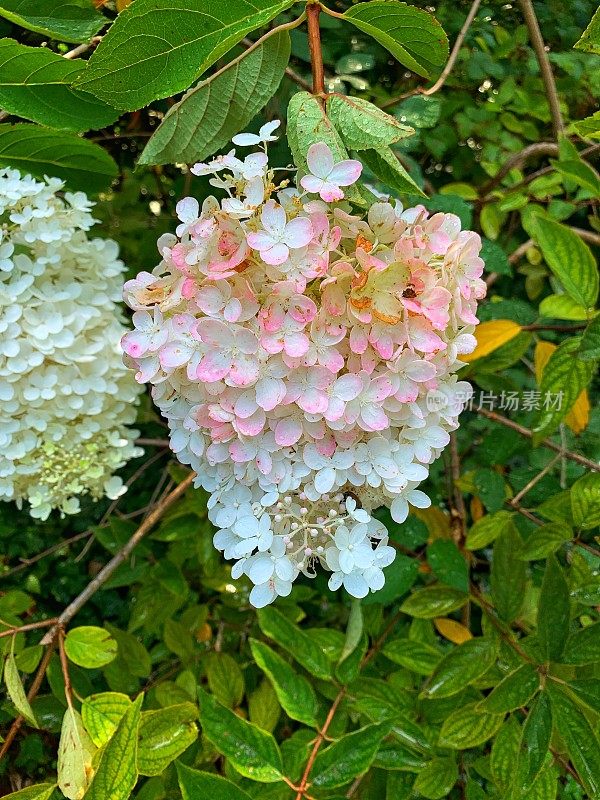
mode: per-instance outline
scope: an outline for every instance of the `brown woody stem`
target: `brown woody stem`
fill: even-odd
[[[306,8],[307,21],[308,27],[308,34],[313,80],[313,94],[319,96],[325,93],[324,69],[320,34],[319,17],[322,9],[318,3],[309,3]]]

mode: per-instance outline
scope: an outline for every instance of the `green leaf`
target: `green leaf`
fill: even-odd
[[[289,717],[311,726],[317,726],[316,716],[318,711],[317,699],[311,685],[304,677],[297,674],[292,667],[270,648],[265,644],[254,639],[250,639],[251,652],[256,663],[267,676],[272,684],[280,704]]]
[[[403,612],[417,618],[430,619],[443,616],[462,607],[468,600],[468,595],[451,588],[437,584],[416,591],[406,599],[400,608]]]
[[[260,628],[265,635],[273,640],[285,650],[313,676],[323,680],[331,680],[331,672],[329,663],[325,655],[317,643],[312,640],[307,634],[275,608],[267,607],[258,611],[258,620]]]
[[[68,707],[63,719],[58,751],[57,778],[58,787],[65,796],[71,800],[79,800],[84,794],[88,787],[92,774],[92,762],[96,747],[83,726],[81,715],[72,707]]]
[[[141,693],[130,706],[120,721],[114,734],[104,748],[100,762],[91,784],[85,796],[86,800],[127,800],[137,781],[138,774],[137,768],[138,732],[141,705],[144,699]]]
[[[377,150],[367,149],[360,152],[361,161],[388,187],[399,194],[408,194],[426,197],[425,193],[421,190],[402,165],[393,151],[388,147],[382,147]]]
[[[55,789],[55,784],[43,783],[29,786],[16,792],[11,793],[4,796],[3,800],[49,800],[54,793]]]
[[[463,750],[480,745],[493,736],[502,724],[503,716],[495,714],[491,714],[478,710],[476,703],[471,703],[456,710],[445,719],[440,734],[440,746]]]
[[[572,634],[567,641],[561,660],[565,664],[581,665],[593,663],[600,660],[600,623],[595,623],[579,630]]]
[[[178,762],[176,766],[179,785],[183,800],[251,800],[250,795],[228,779],[215,774],[196,770]]]
[[[512,513],[507,511],[498,511],[494,513],[485,515],[475,522],[468,532],[466,540],[467,549],[476,550],[487,546],[506,531],[511,523],[512,517]]]
[[[19,26],[61,41],[76,43],[84,43],[95,34],[106,24],[107,18],[97,13],[89,0],[0,0],[0,16]]]
[[[597,679],[583,679],[581,680],[575,680],[568,683],[569,690],[574,694],[577,701],[586,705],[597,713],[600,713],[600,681]]]
[[[69,659],[80,666],[88,668],[99,668],[111,662],[117,656],[117,642],[105,629],[93,626],[82,626],[70,630],[65,638],[65,651]]]
[[[600,111],[597,111],[592,115],[582,120],[572,123],[571,127],[577,134],[583,138],[596,139],[600,138]]]
[[[279,720],[281,713],[281,707],[271,683],[265,678],[250,695],[248,699],[248,703],[249,717],[250,721],[265,731],[272,732],[275,728]]]
[[[376,603],[384,605],[389,605],[397,600],[403,595],[407,593],[418,577],[418,564],[416,559],[397,553],[393,562],[385,571],[386,578],[383,588],[369,594],[361,600],[364,607]],[[403,528],[408,524],[404,523]]]
[[[541,316],[548,318],[562,319],[576,321],[585,321],[588,317],[588,312],[586,308],[576,302],[569,296],[565,294],[555,294],[547,297],[542,300],[539,306],[539,311]]]
[[[25,46],[7,38],[0,40],[0,105],[4,111],[49,126],[78,132],[105,127],[118,119],[119,113],[90,94],[73,89],[71,84],[85,70],[82,61],[66,59],[46,48]]]
[[[535,699],[532,704],[523,727],[522,745],[525,762],[525,784],[531,784],[543,767],[550,744],[552,733],[552,715],[550,703],[546,693],[541,693]]]
[[[107,743],[114,733],[120,721],[131,705],[131,701],[127,695],[115,692],[105,692],[85,697],[81,708],[83,724],[97,747],[102,747]]]
[[[494,714],[503,714],[526,705],[532,697],[540,688],[540,675],[533,665],[526,663],[505,677],[479,705],[478,709]]]
[[[571,488],[571,504],[574,522],[576,526],[585,529],[591,529],[600,525],[600,474],[596,473],[590,473],[577,480]]]
[[[575,233],[568,227],[548,218],[536,216],[531,232],[543,253],[545,261],[575,302],[588,309],[594,306],[598,297],[599,282],[597,265],[589,246]]]
[[[495,641],[480,637],[469,640],[449,651],[437,666],[421,695],[425,698],[436,698],[447,697],[461,692],[464,687],[484,674],[495,662],[497,654],[497,645]]]
[[[205,80],[187,92],[184,97],[169,109],[162,122],[147,144],[138,162],[140,164],[189,163],[201,161],[228,144],[232,137],[250,122],[277,90],[288,63],[290,54],[290,36],[285,31],[274,35],[256,49],[230,65],[223,71]]]
[[[537,620],[537,637],[540,647],[545,659],[549,661],[558,661],[564,649],[569,632],[570,611],[569,588],[562,569],[554,555],[547,559],[539,602]]]
[[[429,800],[440,800],[448,795],[458,779],[458,769],[455,760],[450,757],[438,757],[429,762],[425,768],[420,771],[414,784],[414,790]]]
[[[459,550],[455,542],[447,539],[438,539],[427,547],[427,561],[436,577],[442,583],[463,592],[469,592],[469,570],[466,560]]]
[[[310,776],[311,786],[315,789],[328,789],[345,785],[368,770],[377,752],[380,742],[390,731],[390,724],[386,722],[374,725],[369,725],[342,737],[325,749],[320,751],[315,760]]]
[[[568,179],[572,180],[580,186],[592,192],[597,198],[600,194],[600,180],[595,170],[580,159],[556,160],[551,159],[550,162],[559,173]]]
[[[234,768],[244,776],[264,783],[276,782],[282,779],[283,766],[280,751],[273,737],[253,724],[244,720],[220,704],[199,687],[200,713],[203,734],[219,751],[228,758]]]
[[[31,725],[37,728],[38,723],[25,693],[19,674],[15,659],[14,653],[12,651],[7,654],[4,669],[4,679],[8,696],[19,714]]]
[[[233,657],[226,653],[211,652],[207,655],[206,664],[206,673],[210,690],[220,702],[230,708],[236,707],[241,703],[244,693],[244,679],[241,669]]]
[[[582,391],[586,388],[593,376],[595,369],[595,363],[578,359],[578,348],[581,341],[577,336],[564,341],[551,355],[544,368],[540,388],[540,392],[542,400],[547,397],[561,400],[558,402],[551,402],[545,409],[542,401],[542,408],[538,413],[538,419],[534,429],[533,443],[536,445],[555,430],[574,405]]]
[[[126,631],[122,631],[109,623],[105,623],[105,628],[117,642],[118,650],[118,666],[121,668],[125,667],[132,675],[137,677],[146,678],[151,674],[152,664],[150,655],[144,646],[136,636]]]
[[[197,739],[198,731],[195,722],[198,716],[197,708],[191,703],[183,703],[165,708],[141,713],[138,733],[139,738],[138,745],[137,767],[140,774],[150,776],[162,774],[169,764],[180,755]]]
[[[511,716],[502,726],[495,737],[491,750],[490,767],[493,779],[500,789],[505,792],[515,780],[515,767],[517,763],[521,744],[522,730],[515,718]]]
[[[138,109],[159,98],[170,96],[184,90],[245,36],[252,31],[268,23],[284,10],[292,5],[295,0],[231,0],[208,7],[198,0],[182,0],[175,7],[171,0],[135,0],[119,15],[90,59],[86,71],[76,84],[117,108],[129,111]]]
[[[597,9],[594,14],[591,21],[579,40],[574,46],[574,48],[599,55],[600,53],[600,9]]]
[[[442,27],[432,15],[425,11],[395,0],[374,0],[355,5],[344,13],[343,18],[374,38],[384,47],[402,64],[422,77],[429,78],[431,73],[437,73],[444,64],[448,56],[448,41]]]
[[[521,559],[526,561],[543,559],[555,552],[566,542],[570,540],[573,536],[573,532],[571,528],[560,522],[544,524],[534,531],[524,543],[518,556]]]
[[[27,123],[13,124],[0,124],[0,165],[13,167],[40,178],[48,175],[65,180],[68,190],[83,190],[89,193],[95,193],[107,187],[118,172],[117,165],[103,148],[74,134],[58,131]]]
[[[521,538],[512,520],[504,532],[496,540],[494,544],[491,575],[491,584],[492,596],[499,615],[505,622],[512,622],[519,614],[523,604],[527,575],[525,563],[517,558],[522,545]]]
[[[571,698],[556,684],[549,682],[547,688],[550,697],[553,717],[557,729],[565,745],[570,758],[584,786],[592,797],[597,797],[600,793],[600,743],[593,728],[586,717]]]
[[[394,117],[387,114],[371,103],[360,98],[334,94],[328,96],[326,104],[327,113],[341,136],[347,148],[355,150],[374,149],[390,145],[414,134],[414,129],[401,123]]]
[[[578,357],[584,360],[596,360],[600,359],[600,315],[592,320],[585,330],[582,336],[579,350]]]
[[[397,639],[387,643],[383,648],[382,652],[387,658],[413,672],[423,675],[430,675],[440,661],[442,654],[439,650],[425,643],[409,639]]]

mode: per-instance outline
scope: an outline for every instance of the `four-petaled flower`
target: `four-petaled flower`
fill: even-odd
[[[326,202],[334,202],[344,198],[344,193],[341,187],[353,185],[358,179],[362,171],[362,165],[358,160],[348,159],[335,163],[331,149],[325,143],[321,142],[310,145],[307,155],[307,163],[310,173],[302,177],[300,181],[302,187],[309,192],[318,194]]]
[[[313,235],[313,229],[309,218],[303,217],[297,217],[288,221],[284,208],[271,200],[265,204],[261,213],[261,222],[264,230],[247,234],[247,241],[250,247],[259,251],[260,255],[264,262],[270,265],[279,265],[287,261],[291,249],[296,249],[307,246]]]

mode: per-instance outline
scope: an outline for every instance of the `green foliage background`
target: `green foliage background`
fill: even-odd
[[[324,576],[297,582],[291,596],[258,613],[248,606],[248,583],[231,579],[229,568],[214,549],[203,492],[188,490],[70,623],[53,652],[40,644],[44,629],[16,630],[58,616],[128,540],[147,513],[187,475],[164,448],[165,429],[146,396],[139,414],[147,454],[124,470],[131,489],[117,504],[83,502],[79,516],[37,523],[10,504],[0,504],[0,637],[6,693],[0,704],[0,727],[12,739],[15,718],[24,718],[0,765],[0,794],[26,800],[83,796],[97,800],[222,800],[286,800],[444,798],[538,800],[600,797],[600,550],[600,423],[594,369],[600,350],[596,305],[600,180],[592,162],[598,153],[599,37],[593,23],[585,49],[574,49],[596,9],[589,0],[543,0],[535,8],[555,77],[566,134],[556,142],[546,92],[518,5],[482,2],[444,86],[430,97],[411,91],[434,82],[446,58],[433,48],[422,52],[411,71],[369,34],[342,19],[320,14],[327,92],[355,95],[383,109],[416,133],[393,144],[393,170],[364,153],[373,186],[401,191],[404,205],[422,201],[433,210],[451,211],[483,235],[490,292],[479,313],[484,322],[508,320],[521,327],[500,346],[498,328],[491,327],[492,349],[466,366],[464,374],[489,401],[465,413],[452,448],[433,467],[426,487],[433,509],[415,512],[401,527],[382,514],[398,553],[382,590],[359,604],[328,590]],[[190,193],[202,199],[210,187],[173,162],[190,160],[167,127],[178,119],[180,95],[200,74],[174,66],[166,84],[124,98],[100,73],[112,61],[107,39],[93,57],[96,70],[58,57],[143,1],[106,3],[96,12],[86,0],[68,4],[0,1],[0,63],[16,54],[10,39],[26,46],[24,74],[46,58],[57,72],[52,120],[31,91],[16,91],[0,76],[0,105],[13,115],[0,126],[0,163],[46,172],[31,156],[36,141],[50,142],[71,185],[100,191],[96,211],[104,234],[118,240],[131,275],[156,263],[156,238],[172,227],[176,200]],[[255,131],[265,119],[284,118],[290,98],[312,77],[305,26],[291,29],[290,69],[277,88],[276,72],[287,64],[284,39],[253,84],[255,92],[273,82],[272,92],[220,126],[197,105],[187,115],[197,155],[249,122]],[[197,53],[213,71],[244,52],[262,25],[295,20],[303,6],[263,1],[248,25],[246,2],[230,0],[218,6],[237,32],[228,47]],[[497,409],[502,397],[561,390],[567,399],[561,411]],[[434,12],[453,45],[470,8],[470,3],[441,0]],[[288,164],[291,155],[284,137],[272,150],[276,163]],[[164,129],[136,164],[149,138],[168,113]],[[42,679],[30,704],[26,696],[42,663]],[[549,345],[559,345],[542,372],[539,362]],[[353,6],[341,0],[330,5],[338,14]],[[76,131],[104,125],[81,138]]]

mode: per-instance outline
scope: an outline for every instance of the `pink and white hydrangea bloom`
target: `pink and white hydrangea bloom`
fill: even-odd
[[[221,202],[210,196],[201,206],[191,198],[179,202],[177,235],[160,237],[161,264],[125,284],[125,299],[133,310],[134,330],[123,338],[126,363],[137,371],[137,380],[153,383],[153,397],[169,424],[173,452],[197,473],[196,484],[209,492],[209,517],[218,529],[213,544],[234,562],[232,579],[246,575],[254,585],[249,600],[257,608],[289,594],[298,575],[313,577],[319,567],[331,572],[329,586],[360,597],[381,588],[395,554],[385,527],[372,514],[386,505],[397,523],[404,522],[411,506],[425,509],[432,501],[419,487],[445,446],[470,395],[469,385],[456,379],[461,355],[474,349],[477,301],[485,295],[478,234],[461,230],[459,218],[451,214],[431,214],[422,206],[406,209],[381,199],[363,215],[344,199],[343,187],[351,186],[361,175],[361,163],[348,159],[336,162],[327,144],[317,141],[306,154],[309,173],[301,178],[298,189],[277,182],[265,153],[279,122],[264,124],[258,134],[238,134],[233,144],[262,148],[242,159],[233,151],[191,169],[227,193]]]

